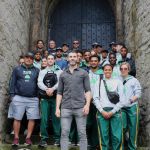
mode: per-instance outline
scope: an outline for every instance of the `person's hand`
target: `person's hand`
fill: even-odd
[[[54,89],[52,88],[48,88],[47,90],[46,88],[46,93],[48,96],[52,96],[54,91]]]
[[[89,105],[86,104],[83,108],[83,113],[85,116],[89,114]]]
[[[136,95],[135,97],[134,95],[130,100],[131,104],[135,102],[137,99]]]
[[[55,113],[56,117],[60,118],[60,109],[58,108],[56,108],[56,112]]]
[[[101,112],[102,115],[105,119],[109,119],[109,115],[108,112],[104,111]]]
[[[111,112],[108,112],[108,115],[110,119],[113,115],[113,112],[109,111]]]

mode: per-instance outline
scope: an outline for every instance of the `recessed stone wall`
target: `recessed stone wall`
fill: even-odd
[[[20,55],[26,51],[28,50],[29,44],[29,37],[30,17],[30,4],[33,0],[25,0],[27,1],[21,0],[18,1],[14,0],[1,0],[0,3],[0,132],[2,131],[2,127],[6,126],[3,124],[6,117],[7,109],[6,110],[6,105],[8,101],[8,85],[12,69],[16,64],[17,66],[17,61]]]
[[[127,46],[132,53],[133,56],[135,57],[137,70],[137,77],[140,81],[143,88],[142,97],[140,103],[141,120],[140,129],[140,136],[144,137],[143,141],[150,146],[150,142],[149,144],[150,138],[150,1],[148,0],[125,0],[123,4],[123,14],[124,36],[124,40]]]

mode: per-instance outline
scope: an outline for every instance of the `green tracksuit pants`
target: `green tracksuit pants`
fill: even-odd
[[[41,99],[40,110],[41,108],[41,122],[40,129],[41,135],[41,139],[44,140],[48,139],[49,136],[48,133],[47,129],[49,125],[49,120],[51,115],[52,122],[52,125],[54,133],[54,140],[56,141],[60,141],[60,132],[61,134],[60,129],[61,131],[60,123],[60,119],[55,116],[56,106],[56,98],[52,98],[48,99]]]
[[[123,137],[121,136],[123,136],[122,129],[122,119],[121,112],[117,112],[109,119],[105,119],[99,111],[97,114],[97,119],[99,134],[100,150],[109,150],[110,146],[110,140],[111,142],[111,150],[122,150],[122,141]],[[113,108],[106,108],[103,110],[108,111],[109,111]]]
[[[139,109],[138,104],[136,104],[130,107],[126,107],[122,108],[122,113],[123,125],[124,133],[128,131],[129,133],[129,138],[127,142],[128,146],[128,150],[135,150],[137,147],[137,137],[139,125]]]

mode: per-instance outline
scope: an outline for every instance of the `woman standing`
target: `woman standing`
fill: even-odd
[[[97,109],[98,109],[97,118],[98,127],[99,131],[100,149],[103,150],[109,150],[110,144],[109,146],[109,141],[111,141],[111,142],[112,150],[121,150],[122,148],[122,125],[121,112],[120,110],[123,105],[124,99],[123,90],[123,86],[122,82],[118,79],[115,79],[111,77],[112,75],[113,68],[110,64],[106,64],[104,67],[103,72],[104,70],[104,79],[102,80],[97,80],[97,83],[93,86],[91,86],[93,97],[93,102]],[[113,100],[108,98],[108,92],[112,92],[118,95],[118,102],[117,99]]]
[[[122,108],[122,112],[123,124],[124,132],[130,131],[129,132],[129,137],[127,143],[128,141],[128,150],[135,150],[137,147],[137,137],[139,121],[139,111],[138,100],[141,96],[141,87],[139,81],[134,77],[130,75],[129,76],[130,68],[130,64],[126,62],[125,62],[121,64],[120,68],[122,79],[123,84],[124,88],[125,102],[125,107]]]

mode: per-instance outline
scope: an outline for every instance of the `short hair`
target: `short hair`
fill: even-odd
[[[37,40],[37,44],[40,42],[42,42],[44,46],[44,42],[43,40]]]
[[[112,68],[113,71],[113,66],[110,64],[105,64],[102,68],[104,71],[105,67],[107,67],[108,66]]]
[[[123,62],[120,66],[120,71],[121,69],[121,67],[124,65],[126,65],[130,73],[131,69],[131,65],[127,62]]]
[[[128,48],[125,46],[124,46],[120,49],[124,49],[123,48],[127,50],[128,53]]]
[[[76,50],[76,53],[80,53],[83,57],[83,52],[80,50]]]
[[[84,55],[86,52],[90,52],[91,54],[91,51],[87,49],[83,50]]]
[[[109,57],[110,59],[110,55],[114,55],[116,59],[116,53],[112,52],[109,53]]]
[[[22,59],[24,59],[24,57],[25,56],[21,55],[19,56],[19,60]]]
[[[53,56],[55,60],[56,58],[56,56],[52,54],[50,54],[46,57],[48,58],[49,56]]]
[[[93,57],[98,59],[98,61],[100,61],[100,57],[97,55],[92,55],[92,57],[91,55],[89,59],[90,61]]]
[[[76,53],[77,55],[77,51],[75,50],[71,51],[69,51],[68,55],[71,53]]]

